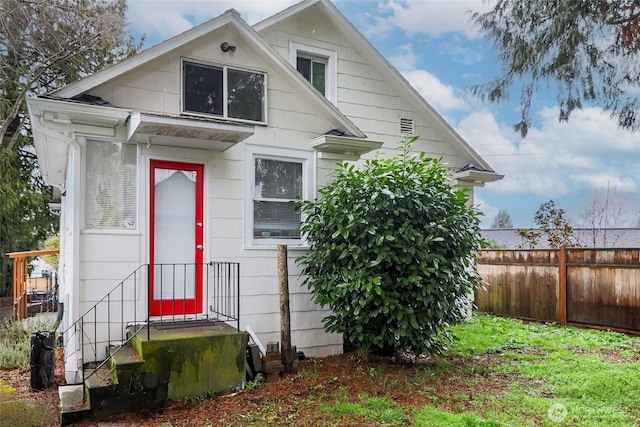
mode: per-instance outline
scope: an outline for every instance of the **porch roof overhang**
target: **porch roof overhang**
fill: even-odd
[[[69,159],[69,147],[75,143],[74,135],[83,135],[100,137],[115,138],[119,127],[123,126],[130,112],[116,107],[91,105],[79,102],[44,97],[42,98],[28,98],[27,103],[40,170],[46,182],[50,185],[61,188],[65,186],[67,166]]]
[[[364,138],[349,136],[343,136],[324,134],[312,139],[310,142],[311,147],[323,154],[344,156],[345,160],[357,159],[362,155],[378,149],[382,147],[383,143],[378,141],[374,141]]]
[[[460,182],[471,184],[471,185],[481,187],[486,183],[490,182],[497,181],[505,177],[492,171],[466,170],[465,170],[454,173],[453,177]]]
[[[127,140],[132,142],[145,143],[151,145],[161,145],[218,150],[223,151],[254,134],[255,130],[255,125],[238,124],[214,120],[149,114],[145,113],[132,113],[129,118],[127,124]]]

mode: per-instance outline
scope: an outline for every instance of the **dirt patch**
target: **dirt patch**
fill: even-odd
[[[407,425],[415,412],[425,406],[435,406],[451,412],[470,411],[478,412],[478,403],[486,396],[499,396],[509,391],[509,385],[520,380],[510,374],[491,372],[491,367],[504,362],[499,355],[488,354],[470,357],[448,356],[433,356],[412,361],[397,357],[372,357],[368,360],[361,360],[354,352],[341,355],[323,358],[312,358],[301,362],[297,371],[283,376],[277,380],[244,391],[222,393],[202,398],[168,402],[163,412],[141,411],[119,415],[100,421],[132,426],[159,426],[167,422],[174,426],[222,426],[277,425],[316,426],[327,425],[327,420],[332,419],[331,408],[338,401],[358,402],[362,396],[387,398],[404,411]],[[46,406],[51,414],[51,426],[58,425],[58,404],[57,385],[44,392],[33,392],[30,388],[30,371],[0,371],[0,378],[16,389],[21,398]],[[345,422],[343,417],[342,425],[369,425],[366,416],[354,414]],[[64,380],[61,353],[59,353],[56,370],[56,379],[60,384]],[[84,421],[74,424],[81,427],[98,426],[97,421]]]
[[[17,397],[26,403],[36,405],[47,413],[46,419],[49,420],[40,425],[45,427],[52,426],[59,426],[58,399],[57,385],[43,391],[32,391],[30,384],[30,369],[21,370],[15,369],[13,370],[0,370],[0,380],[16,390]],[[62,360],[62,349],[58,349],[56,356],[57,361],[55,371],[55,376],[56,384],[64,382],[64,370]]]

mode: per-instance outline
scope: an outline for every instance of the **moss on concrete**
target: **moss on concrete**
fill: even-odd
[[[160,339],[156,338],[151,341],[140,341],[144,362],[140,369],[155,373],[161,381],[168,385],[168,399],[175,399],[196,397],[209,392],[217,392],[232,388],[241,382],[244,376],[245,367],[246,337],[244,333],[232,332],[213,334],[206,336],[185,333],[181,335],[179,330],[175,330]]]

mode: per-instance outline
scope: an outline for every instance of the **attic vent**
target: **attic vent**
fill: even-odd
[[[401,134],[412,135],[414,132],[414,124],[413,119],[405,118],[401,118],[400,121],[400,132]]]

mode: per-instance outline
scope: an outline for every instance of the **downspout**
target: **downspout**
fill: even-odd
[[[80,178],[81,170],[81,155],[82,151],[79,143],[75,138],[50,130],[43,122],[43,118],[40,116],[40,124],[41,128],[37,130],[50,137],[60,141],[68,145],[71,149],[70,154],[73,162],[72,169],[72,177],[73,181],[71,186],[72,194],[65,194],[73,201],[71,205],[72,209],[71,216],[72,222],[70,226],[72,239],[71,245],[72,249],[71,272],[72,280],[70,292],[66,292],[74,297],[69,302],[61,301],[66,308],[66,321],[63,327],[67,328],[74,322],[79,315],[79,265],[80,205],[81,195],[80,186],[81,182]],[[82,376],[81,367],[83,362],[80,357],[73,358],[71,357],[65,361],[65,377],[67,384],[78,383],[82,381]],[[63,266],[63,277],[65,289],[67,289],[68,283],[65,272],[68,270]],[[68,221],[69,213],[65,211],[66,221]],[[65,236],[65,246],[69,247]],[[69,186],[67,183],[66,189],[68,192]],[[59,300],[65,297],[59,295]],[[77,348],[77,344],[73,343],[72,345]],[[69,344],[65,342],[65,348]]]

